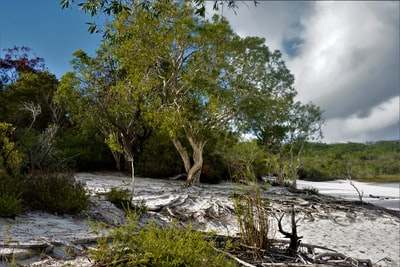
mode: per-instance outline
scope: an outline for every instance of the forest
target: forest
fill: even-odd
[[[16,179],[23,189],[10,193],[17,200],[30,198],[25,186],[41,185],[35,179],[46,182],[55,173],[83,171],[115,170],[145,177],[168,177],[183,175],[188,187],[203,182],[215,183],[224,180],[259,179],[263,176],[276,176],[279,184],[290,179],[295,188],[297,178],[317,180],[343,178],[400,181],[400,150],[398,141],[384,141],[369,143],[324,144],[319,142],[322,136],[323,112],[316,104],[297,102],[294,77],[286,67],[280,51],[271,51],[260,37],[240,37],[234,32],[225,18],[217,15],[206,21],[199,13],[199,8],[190,1],[175,4],[168,1],[154,1],[152,9],[142,6],[134,1],[129,9],[110,6],[108,12],[113,14],[113,20],[104,25],[104,40],[94,56],[80,49],[76,50],[71,61],[73,71],[66,73],[59,79],[47,69],[44,58],[38,57],[27,47],[12,47],[5,50],[4,57],[0,58],[0,161],[1,191],[6,192]],[[69,1],[62,1],[65,7]]]

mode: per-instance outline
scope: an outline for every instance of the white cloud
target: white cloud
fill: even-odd
[[[398,125],[397,130],[399,130],[400,112],[399,114],[400,97],[396,96],[374,107],[368,117],[360,118],[356,113],[345,119],[333,119],[327,120],[323,128],[324,132],[324,140],[327,142],[334,142],[353,141],[362,142],[371,141],[375,132],[389,127],[393,125]],[[397,138],[399,138],[399,134],[397,131]],[[395,134],[393,137],[396,138]]]
[[[236,16],[232,11],[224,10],[224,14],[228,17],[234,30],[242,36],[260,36],[266,38],[266,44],[272,49],[279,49],[284,52],[284,58],[288,67],[295,76],[298,99],[304,102],[312,101],[324,110],[327,124],[324,128],[325,141],[370,141],[398,137],[399,109],[400,81],[400,34],[399,23],[400,4],[395,1],[353,1],[338,1],[334,2],[322,1],[309,2],[291,1],[285,2],[281,1],[261,2],[258,7],[241,5]],[[297,47],[297,51],[288,51],[292,45]],[[293,39],[299,41],[295,43],[286,42]]]
[[[394,23],[393,17],[397,13],[388,9],[394,5],[390,2],[377,4],[369,2],[316,2],[314,12],[310,17],[303,19],[304,30],[300,35],[304,42],[299,56],[287,62],[296,77],[296,87],[299,92],[300,100],[307,101],[311,100],[320,105],[326,110],[328,118],[337,117],[344,117],[357,111],[364,111],[374,105],[398,94],[399,76],[399,32],[398,23]]]

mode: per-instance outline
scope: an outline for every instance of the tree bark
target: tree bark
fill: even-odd
[[[188,187],[193,185],[197,185],[200,183],[200,179],[203,163],[203,149],[205,145],[206,142],[204,142],[200,140],[195,140],[191,131],[185,129],[186,135],[187,138],[192,148],[193,152],[193,164],[189,170],[187,180],[185,186]]]
[[[122,139],[123,151],[126,162],[128,162],[130,163],[131,175],[132,179],[131,190],[131,199],[133,198],[134,192],[135,183],[134,164],[134,159],[132,149],[132,140],[127,136],[123,134],[122,135]]]
[[[200,183],[200,179],[203,163],[203,149],[206,142],[196,140],[193,136],[190,131],[186,131],[186,136],[191,146],[193,153],[192,161],[187,151],[179,140],[176,136],[172,137],[171,139],[175,147],[179,153],[183,161],[185,169],[187,175],[187,179],[184,187],[189,187],[193,185],[197,185]]]
[[[183,161],[186,174],[188,174],[190,169],[191,169],[191,163],[190,158],[186,150],[183,146],[179,140],[176,136],[172,136],[171,140],[181,157]]]

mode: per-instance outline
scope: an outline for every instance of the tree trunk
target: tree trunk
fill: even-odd
[[[284,156],[282,150],[282,148],[280,148],[279,153],[279,162],[278,179],[278,183],[282,186],[284,186]]]
[[[187,175],[187,179],[185,185],[187,188],[193,185],[197,185],[200,183],[200,179],[203,163],[203,149],[206,142],[195,140],[192,134],[188,131],[184,131],[186,132],[186,136],[190,144],[193,151],[193,164],[187,151],[176,136],[172,137],[171,139],[175,147],[179,153],[183,161],[185,169]]]
[[[171,140],[181,157],[183,161],[186,174],[188,174],[190,169],[191,169],[191,163],[190,158],[186,150],[183,146],[179,140],[176,136],[175,136],[171,138]]]
[[[189,142],[192,148],[193,152],[193,164],[187,174],[188,174],[187,180],[185,186],[188,187],[193,185],[197,185],[200,183],[200,179],[203,163],[203,149],[206,143],[206,142],[201,141],[199,140],[195,140],[192,134],[189,130],[185,129],[186,135]]]
[[[119,171],[121,171],[121,153],[117,152],[115,152],[111,151],[114,159],[115,160],[116,168]]]
[[[122,134],[122,139],[123,151],[125,159],[125,161],[130,163],[130,168],[132,180],[131,187],[131,194],[132,192],[131,198],[133,198],[134,192],[135,183],[134,166],[134,159],[132,149],[132,143],[127,136],[126,136]]]
[[[200,182],[200,178],[202,169],[203,161],[202,151],[203,147],[204,146],[200,145],[195,148],[193,146],[194,151],[194,155],[193,158],[194,162],[188,173],[187,178],[185,185],[187,187],[189,187],[193,185],[198,185]]]

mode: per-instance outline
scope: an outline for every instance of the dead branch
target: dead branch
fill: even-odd
[[[290,233],[283,230],[282,224],[282,220],[284,216],[284,213],[278,220],[278,228],[279,232],[285,236],[285,237],[290,239],[289,250],[293,253],[291,254],[296,254],[300,243],[300,239],[303,237],[297,235],[297,223],[295,217],[295,210],[293,205],[292,204],[291,219],[291,224],[292,232]]]

